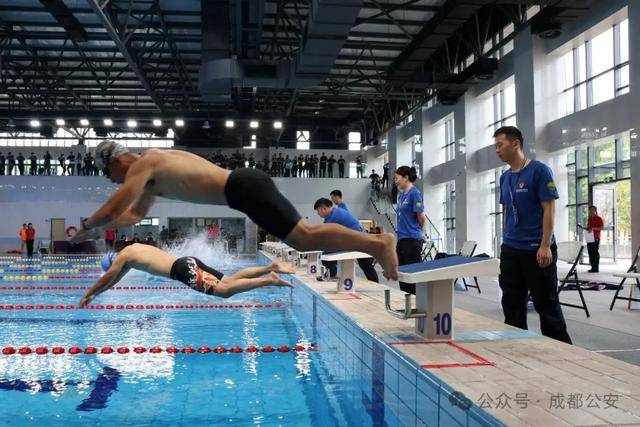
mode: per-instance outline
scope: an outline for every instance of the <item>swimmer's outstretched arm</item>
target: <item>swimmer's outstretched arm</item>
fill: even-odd
[[[112,265],[106,273],[98,279],[98,280],[86,293],[81,299],[79,305],[80,307],[84,307],[95,298],[95,297],[109,289],[121,280],[128,272],[131,268],[128,264],[128,260],[124,252],[121,252],[115,259]]]
[[[70,241],[76,243],[87,240],[95,235],[97,228],[113,226],[123,214],[128,213],[117,226],[131,225],[138,222],[135,217],[142,212],[146,213],[150,207],[154,200],[153,196],[145,196],[145,187],[152,173],[152,169],[148,165],[140,164],[145,162],[137,162],[131,166],[128,172],[124,183],[109,199],[103,206],[83,223],[87,228],[81,228]]]

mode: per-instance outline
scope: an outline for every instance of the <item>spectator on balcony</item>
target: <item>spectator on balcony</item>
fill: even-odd
[[[67,156],[67,167],[68,175],[74,175],[75,163],[75,155],[71,151]]]
[[[344,178],[345,172],[345,160],[344,160],[342,155],[340,155],[338,160],[337,161],[338,166],[339,178]]]
[[[335,159],[333,154],[331,154],[327,161],[328,167],[328,176],[329,178],[333,178],[334,166],[336,162],[336,159]]]
[[[357,178],[363,178],[363,167],[362,160],[360,156],[357,156],[356,161],[356,172]]]
[[[319,160],[319,176],[324,178],[325,176],[326,178],[327,161],[328,159],[324,152],[323,151],[322,153]]]
[[[51,175],[51,161],[52,157],[49,151],[48,150],[45,152],[44,159],[44,173],[47,175]]]
[[[15,158],[11,152],[8,152],[7,158],[7,175],[11,175],[13,174],[13,170],[15,166]]]
[[[82,171],[82,156],[80,152],[79,151],[76,155],[75,161],[76,171],[76,175],[80,176]]]
[[[284,176],[287,177],[291,177],[291,174],[293,165],[292,161],[289,156],[290,155],[286,155],[286,157],[284,160]]]
[[[4,176],[5,175],[5,171],[6,157],[2,154],[4,153],[0,152],[0,176]]]
[[[18,168],[19,173],[22,177],[25,173],[25,165],[24,163],[25,159],[21,152],[19,152],[17,158]]]
[[[61,152],[57,159],[59,163],[61,170],[60,176],[64,176],[67,170],[66,165],[66,160],[63,154]]]
[[[37,173],[37,158],[33,152],[31,152],[30,155],[29,159],[30,161],[30,171],[29,169],[30,175],[36,175]]]

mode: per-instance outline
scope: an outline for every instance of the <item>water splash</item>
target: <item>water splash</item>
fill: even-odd
[[[233,266],[235,261],[226,248],[225,240],[217,239],[213,241],[209,240],[205,231],[200,233],[189,236],[182,241],[173,244],[165,248],[167,252],[176,257],[192,256],[198,258],[206,264],[217,268],[225,266]]]

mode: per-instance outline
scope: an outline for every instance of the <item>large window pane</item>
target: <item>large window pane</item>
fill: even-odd
[[[591,75],[594,76],[606,70],[613,68],[614,64],[613,51],[614,53],[613,36],[613,28],[609,28],[609,29],[591,40]]]
[[[626,19],[620,23],[620,62],[623,63],[629,60],[629,42],[628,23],[628,19]]]
[[[574,77],[573,50],[568,52],[563,56],[564,70],[565,88],[571,88],[574,84]]]
[[[593,96],[593,105],[606,101],[614,97],[614,74],[613,70],[612,70],[594,79],[592,84]]]
[[[629,65],[627,65],[621,68],[620,69],[620,78],[619,87],[624,87],[629,85]]]
[[[570,89],[563,93],[565,107],[566,113],[567,115],[573,113],[575,109],[575,93],[574,89]]]
[[[594,182],[599,182],[606,181],[610,179],[615,179],[616,175],[615,154],[615,140],[608,143],[599,145],[594,147]]]
[[[587,86],[585,82],[578,87],[579,97],[579,110],[584,110],[587,106]]]
[[[588,177],[583,177],[578,179],[578,186],[577,199],[578,203],[588,203]]]
[[[507,117],[512,115],[516,113],[515,85],[509,85],[504,91],[504,100],[505,104],[504,109],[504,116]]]
[[[581,44],[575,51],[578,70],[578,82],[586,81],[586,67],[585,44]]]

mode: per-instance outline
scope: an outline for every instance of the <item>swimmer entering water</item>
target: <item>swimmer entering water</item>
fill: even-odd
[[[114,182],[123,184],[96,213],[82,222],[82,228],[71,240],[76,243],[102,234],[102,228],[117,228],[135,224],[144,218],[157,197],[161,197],[201,204],[227,205],[246,214],[257,225],[299,251],[317,250],[328,251],[351,250],[365,252],[375,257],[383,268],[385,277],[398,280],[398,260],[395,249],[396,237],[390,233],[378,235],[357,232],[337,224],[325,224],[315,225],[307,223],[288,199],[279,191],[270,177],[262,171],[252,168],[242,168],[229,171],[215,165],[199,156],[185,151],[150,149],[140,155],[130,152],[122,145],[107,140],[100,143],[95,150],[95,166]]]
[[[226,275],[206,265],[194,257],[187,257],[177,258],[153,246],[142,244],[131,244],[118,253],[108,253],[102,260],[102,266],[106,273],[87,292],[80,301],[80,306],[84,307],[98,295],[112,287],[122,279],[130,269],[134,269],[177,280],[200,292],[220,297],[227,298],[235,294],[266,286],[293,286],[276,273],[294,274],[294,269],[282,262],[275,262],[267,266],[252,267],[241,270],[232,275]]]

